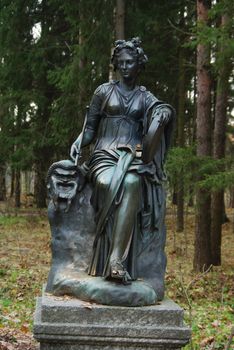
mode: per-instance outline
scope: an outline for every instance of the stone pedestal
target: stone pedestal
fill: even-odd
[[[38,298],[34,323],[34,336],[40,343],[40,350],[110,350],[131,350],[135,349],[144,350],[162,350],[171,349],[178,350],[188,343],[190,338],[190,329],[183,325],[183,310],[168,298],[156,305],[141,307],[127,307],[109,306],[86,303],[77,299],[69,299],[65,297],[55,297],[51,295],[44,295],[40,298]]]

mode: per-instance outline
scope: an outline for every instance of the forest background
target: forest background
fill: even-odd
[[[116,77],[110,65],[111,50],[115,40],[139,36],[142,40],[144,49],[149,58],[149,63],[139,79],[154,95],[175,107],[177,114],[177,123],[172,147],[167,160],[168,184],[168,225],[172,244],[169,249],[180,267],[186,260],[190,260],[187,280],[176,283],[169,270],[167,280],[172,289],[176,288],[188,311],[188,318],[194,330],[198,345],[190,344],[191,348],[222,349],[229,348],[233,331],[231,327],[233,311],[231,304],[233,287],[230,281],[234,274],[230,269],[233,252],[229,247],[233,241],[234,175],[234,128],[233,69],[234,43],[233,37],[234,17],[234,2],[230,0],[177,0],[173,1],[113,0],[0,0],[0,198],[2,202],[0,228],[1,250],[5,255],[7,245],[11,240],[8,235],[14,229],[19,231],[18,224],[24,232],[22,236],[27,243],[26,234],[31,221],[33,227],[39,225],[43,237],[46,223],[42,209],[38,221],[31,220],[36,211],[30,212],[28,221],[24,221],[29,205],[33,208],[46,208],[46,186],[45,181],[48,168],[55,161],[68,158],[70,147],[82,128],[86,107],[89,103],[93,92],[98,85]],[[200,321],[192,320],[192,304],[188,289],[196,283],[201,284],[203,289],[212,292],[215,287],[220,293],[220,301],[226,320],[209,319],[210,331],[205,332]],[[9,267],[10,260],[7,256],[0,269],[4,282],[1,292],[3,317],[3,329],[8,323],[6,314],[13,308],[11,294],[9,281],[23,277]],[[19,322],[21,328],[31,316],[32,311]],[[213,336],[212,330],[221,335],[219,340]],[[23,262],[22,270],[32,270]],[[222,253],[222,238],[227,243]],[[35,283],[43,280],[40,275]],[[33,180],[28,186],[28,177]],[[211,307],[218,308],[215,302]]]

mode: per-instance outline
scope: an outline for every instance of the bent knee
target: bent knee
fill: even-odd
[[[97,185],[104,189],[108,188],[110,184],[111,180],[111,178],[107,176],[105,175],[107,174],[100,174],[97,179]]]
[[[140,176],[134,173],[128,173],[125,178],[124,183],[127,188],[130,188],[136,190],[134,189],[138,190],[140,185]]]

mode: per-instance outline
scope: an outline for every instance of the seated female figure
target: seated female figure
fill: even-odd
[[[164,276],[166,261],[164,250],[165,241],[164,212],[165,198],[162,185],[165,178],[163,167],[166,152],[168,148],[172,127],[173,111],[171,107],[159,100],[143,86],[137,85],[136,80],[148,60],[137,38],[127,41],[117,41],[112,58],[113,68],[119,72],[120,80],[106,83],[98,87],[94,93],[90,106],[85,126],[82,133],[73,144],[71,150],[71,157],[75,160],[81,148],[95,142],[90,160],[86,165],[89,180],[93,185],[92,203],[96,214],[96,236],[93,247],[93,254],[89,269],[89,274],[95,276],[102,276],[125,283],[129,283],[139,277],[138,257],[156,234],[161,235],[160,244],[157,249],[161,251],[158,258],[162,275]],[[144,152],[149,152],[143,147],[151,122],[157,117],[158,125],[162,130],[161,134],[154,136],[159,138],[157,148],[152,159],[145,160]]]

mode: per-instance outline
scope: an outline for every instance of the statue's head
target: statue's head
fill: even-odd
[[[84,177],[77,166],[70,160],[62,160],[52,164],[48,171],[47,178],[47,184],[48,194],[49,198],[53,201],[55,208],[58,210],[59,202],[65,204],[65,211],[69,210],[71,203],[77,192],[82,188],[84,181]]]
[[[148,59],[144,52],[142,47],[141,46],[141,42],[140,40],[137,36],[136,38],[132,38],[132,39],[127,41],[123,40],[116,40],[115,45],[111,59],[111,63],[113,64],[114,68],[114,70],[118,70],[118,62],[120,55],[124,52],[125,52],[129,55],[134,58],[134,59],[137,63],[138,69],[140,70],[144,69],[145,65],[148,61]]]

